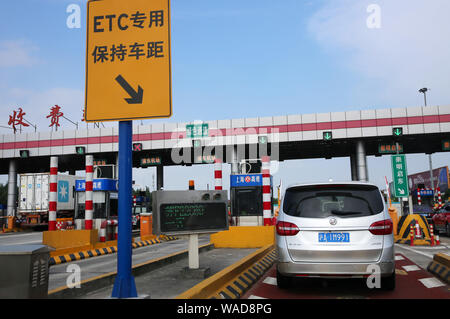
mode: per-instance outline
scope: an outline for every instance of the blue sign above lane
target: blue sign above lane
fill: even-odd
[[[118,191],[118,181],[113,179],[94,179],[93,182],[93,191]],[[86,184],[85,180],[76,180],[75,186],[75,190],[80,192],[81,191],[85,191],[85,184]]]
[[[230,183],[231,187],[241,187],[258,186],[262,186],[263,178],[262,179],[262,174],[247,174],[243,175],[230,175]]]

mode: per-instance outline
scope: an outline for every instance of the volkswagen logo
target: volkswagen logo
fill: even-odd
[[[337,219],[335,218],[331,218],[330,220],[329,218],[329,223],[332,225],[336,225],[337,223]]]

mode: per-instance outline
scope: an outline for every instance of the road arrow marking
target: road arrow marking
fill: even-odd
[[[138,86],[138,91],[136,92],[126,80],[120,75],[115,79],[124,90],[129,94],[130,98],[125,98],[125,101],[129,104],[142,104],[143,100],[143,90],[141,86]]]

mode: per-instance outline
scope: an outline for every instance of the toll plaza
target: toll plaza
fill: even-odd
[[[175,165],[176,158],[169,157],[166,150],[155,148],[170,146],[190,154],[189,159],[198,152],[204,156],[195,165],[214,162],[214,171],[209,172],[214,179],[214,191],[227,191],[226,211],[229,217],[228,229],[217,229],[212,233],[199,233],[196,240],[190,241],[190,234],[158,233],[154,228],[155,207],[147,216],[143,215],[139,229],[134,231],[130,242],[133,256],[132,269],[139,294],[163,298],[190,297],[241,298],[254,284],[265,285],[257,280],[273,282],[273,275],[264,271],[272,268],[276,256],[273,248],[276,218],[273,206],[274,196],[271,165],[291,157],[310,156],[319,156],[319,147],[325,152],[336,152],[332,156],[351,155],[349,168],[352,178],[362,180],[367,177],[365,157],[374,151],[374,143],[371,139],[355,141],[346,136],[341,139],[336,133],[327,142],[303,140],[298,142],[296,132],[272,134],[268,140],[255,138],[255,131],[265,136],[262,126],[255,130],[241,130],[245,134],[246,150],[256,146],[257,153],[249,154],[238,152],[242,144],[224,147],[221,155],[219,146],[211,155],[204,155],[211,147],[210,142],[222,142],[233,135],[211,136],[213,132],[222,132],[219,125],[257,125],[246,119],[242,121],[232,120],[208,125],[207,129],[195,130],[180,124],[180,135],[173,134],[175,127],[167,125],[138,126],[133,139],[140,147],[133,148],[133,166],[142,167],[142,159],[155,158],[158,192],[164,193],[164,166]],[[49,202],[57,203],[49,206],[49,222],[55,222],[55,229],[44,232],[34,242],[51,247],[49,263],[50,269],[49,298],[83,298],[89,296],[106,298],[111,295],[111,283],[117,274],[115,270],[118,248],[119,222],[115,211],[118,204],[117,167],[102,167],[97,170],[92,154],[68,154],[77,151],[77,147],[66,147],[67,154],[50,156],[45,163],[40,159],[35,162],[50,171],[49,180]],[[400,208],[388,205],[393,220],[396,219],[396,241],[402,257],[426,270],[433,260],[430,271],[438,272],[446,263],[442,258],[434,261],[434,253],[447,252],[448,248],[445,237],[432,232],[429,221],[416,214],[402,215]],[[57,177],[58,173],[67,171],[67,160],[85,171],[74,181],[75,229],[64,227],[57,228],[58,198],[62,196]],[[111,266],[101,269],[102,275],[85,278],[80,290],[73,290],[67,286],[64,271],[70,264],[76,264],[87,272],[98,272],[99,256],[108,260]],[[189,247],[198,247],[198,267],[204,269],[199,277],[184,278],[182,270],[189,266]],[[111,138],[96,139],[100,144],[87,145],[86,152],[103,149],[112,150],[118,147],[117,139]],[[24,171],[27,159],[11,159],[6,151],[2,148],[3,160],[10,161],[11,174]],[[187,194],[191,191],[208,193],[212,202],[216,193],[199,190],[192,183],[179,193]],[[109,162],[117,162],[117,153],[110,152],[93,154],[98,158],[107,158]],[[416,151],[420,143],[413,144],[403,144],[403,152]],[[6,223],[3,228],[6,234],[18,227],[12,223]],[[228,177],[223,174],[223,165],[230,165],[232,171]],[[420,285],[428,289],[418,280],[415,297],[421,295]],[[299,129],[297,124],[286,124],[285,129]],[[230,189],[223,189],[224,180],[230,180]],[[412,134],[410,138],[419,140],[425,136]],[[302,145],[303,153],[296,153],[296,145]],[[271,121],[272,125],[282,120],[274,117]],[[259,118],[258,125],[266,125],[265,120]],[[435,289],[442,290],[439,283],[434,281]],[[280,141],[278,155],[276,151],[277,137]],[[403,269],[399,269],[400,276],[407,276]],[[409,189],[403,191],[405,195],[415,192]],[[150,287],[149,281],[161,283]],[[355,142],[355,150],[347,144]],[[435,278],[426,276],[426,271],[421,279]],[[161,129],[171,134],[156,132]],[[317,143],[318,149],[312,148],[313,143]],[[186,129],[192,135],[183,135]],[[129,198],[132,206],[133,198],[130,193]],[[165,267],[166,263],[170,264],[170,271]],[[268,146],[273,153],[268,156]],[[440,112],[445,112],[445,108],[439,107]],[[419,192],[426,198],[426,192]],[[249,273],[240,272],[245,268]],[[175,279],[179,285],[173,285]]]

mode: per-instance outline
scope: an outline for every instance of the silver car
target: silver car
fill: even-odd
[[[391,290],[395,289],[395,270],[393,224],[388,213],[382,196],[377,186],[368,183],[356,182],[334,183],[303,184],[291,186],[286,189],[276,225],[277,267],[277,283],[280,288],[286,288],[290,286],[293,277],[311,277],[344,278],[367,277],[376,273],[380,275],[381,289]]]

